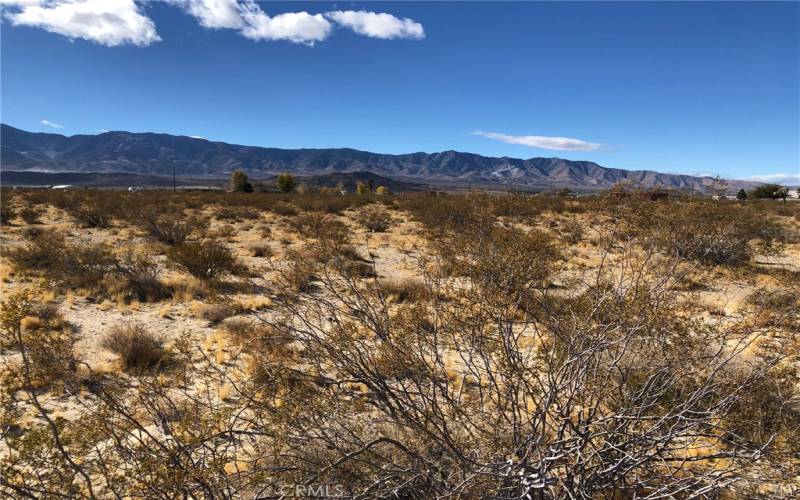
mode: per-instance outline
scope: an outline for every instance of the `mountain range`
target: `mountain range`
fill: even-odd
[[[436,153],[382,154],[346,148],[316,149],[281,149],[238,145],[192,137],[153,133],[136,133],[115,131],[92,135],[66,135],[47,133],[32,133],[2,123],[0,127],[0,165],[4,171],[124,173],[162,176],[176,174],[181,177],[219,179],[238,169],[256,178],[270,177],[283,171],[305,176],[369,173],[402,182],[458,187],[471,186],[506,188],[545,189],[567,188],[587,191],[607,189],[620,182],[628,182],[644,187],[662,187],[707,192],[714,182],[713,178],[638,170],[633,171],[604,167],[589,161],[574,161],[558,158],[531,158],[489,157],[471,153],[446,151]],[[728,181],[729,190],[748,189],[759,183],[745,181]]]

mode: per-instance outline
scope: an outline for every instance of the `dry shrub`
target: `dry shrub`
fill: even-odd
[[[56,267],[58,262],[65,251],[67,244],[64,236],[61,232],[36,230],[27,232],[22,235],[26,240],[21,245],[7,249],[5,254],[10,263],[19,271],[47,271]]]
[[[73,384],[77,361],[74,354],[74,346],[77,339],[74,331],[55,307],[40,302],[31,290],[23,290],[7,295],[0,302],[0,346],[23,354],[21,361],[22,367],[13,364],[6,367],[2,377],[8,391],[26,387],[55,387],[64,388]]]
[[[255,220],[260,218],[260,212],[251,207],[239,206],[223,206],[221,207],[217,207],[214,212],[214,216],[219,220],[235,221],[240,222],[244,220]]]
[[[316,274],[317,268],[315,260],[306,255],[302,255],[296,252],[289,252],[282,266],[277,271],[283,290],[301,293],[311,292],[315,290],[314,282],[317,278]]]
[[[270,246],[266,244],[256,244],[249,247],[251,256],[256,257],[270,257],[274,254]]]
[[[338,254],[343,258],[348,259],[352,261],[361,261],[366,262],[366,260],[356,248],[352,245],[341,245],[337,247]]]
[[[350,238],[350,230],[345,224],[332,215],[319,212],[305,212],[292,218],[290,224],[297,232],[306,237],[337,245],[345,244]]]
[[[17,270],[26,272],[35,271],[66,287],[94,289],[98,287],[105,276],[114,272],[116,259],[109,247],[105,245],[85,242],[68,243],[62,233],[46,231],[35,235],[20,246],[10,249],[7,254],[9,260]]]
[[[236,315],[238,312],[234,306],[222,303],[216,303],[214,304],[199,304],[194,310],[197,315],[203,319],[207,320],[210,324],[215,325],[232,316]]]
[[[170,297],[172,292],[159,279],[159,266],[155,259],[151,256],[128,249],[116,263],[115,272],[123,278],[126,290],[132,292],[134,297],[140,301],[158,301]]]
[[[12,220],[16,217],[16,211],[12,203],[13,202],[13,198],[6,189],[0,192],[0,225],[10,225]]]
[[[111,214],[105,206],[87,203],[67,208],[67,212],[75,219],[78,224],[85,228],[108,228],[111,222]]]
[[[143,227],[147,232],[149,236],[162,243],[170,246],[184,243],[193,230],[200,229],[203,227],[198,219],[191,222],[182,220],[183,213],[170,213],[158,214],[153,211],[148,211],[140,214],[139,220]]]
[[[43,214],[43,210],[38,207],[25,207],[19,211],[19,215],[25,223],[30,224],[41,224],[41,217]]]
[[[398,303],[412,303],[426,300],[430,295],[430,291],[426,284],[421,280],[410,278],[399,280],[386,280],[380,282],[380,286],[381,294],[386,297],[388,301]]]
[[[170,247],[167,252],[167,258],[178,268],[201,280],[208,281],[213,280],[228,274],[234,274],[242,270],[231,251],[226,247],[213,241],[203,241],[201,242],[188,242]]]
[[[358,213],[356,217],[360,224],[370,231],[380,233],[385,232],[391,227],[392,221],[391,215],[389,213],[384,207],[376,205],[370,205],[361,209]]]
[[[272,212],[278,215],[289,217],[296,216],[298,213],[298,209],[294,206],[288,203],[284,202],[278,202],[271,208]]]
[[[227,240],[235,236],[237,232],[235,227],[230,224],[222,224],[206,232],[206,237],[212,239]]]
[[[568,243],[575,245],[582,241],[584,234],[583,225],[578,221],[574,219],[568,219],[562,226],[560,232],[561,238]]]
[[[775,253],[785,236],[780,226],[773,220],[760,214],[748,206],[704,201],[629,204],[630,210],[620,214],[621,220],[629,225],[631,234],[651,241],[666,254],[693,260],[710,265],[721,265],[740,264],[749,261],[755,252]]]
[[[106,334],[101,343],[102,347],[118,355],[127,370],[136,369],[142,370],[152,368],[162,364],[166,361],[168,353],[164,348],[162,340],[138,324],[116,325]]]

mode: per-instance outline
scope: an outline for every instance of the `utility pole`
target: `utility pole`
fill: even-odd
[[[176,168],[173,162],[173,192],[177,191],[176,190]]]

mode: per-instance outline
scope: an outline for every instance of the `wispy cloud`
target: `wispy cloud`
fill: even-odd
[[[413,39],[421,39],[425,37],[424,27],[419,23],[409,18],[401,19],[387,13],[379,13],[363,11],[333,11],[326,13],[326,17],[340,25],[346,27],[363,36],[384,39],[404,38]]]
[[[755,181],[769,183],[774,183],[792,185],[800,185],[800,174],[778,173],[773,174],[769,174],[757,175],[746,178],[745,180]]]
[[[590,151],[599,149],[603,144],[589,142],[572,138],[545,136],[536,136],[532,135],[524,136],[516,136],[493,132],[474,131],[473,134],[511,144],[521,145],[534,148],[564,151]]]
[[[40,123],[47,126],[57,129],[61,129],[65,128],[65,126],[60,124],[58,124],[46,119],[42,119]]]
[[[4,16],[14,25],[36,27],[74,39],[78,38],[88,40],[105,46],[117,46],[127,44],[145,46],[160,40],[152,20],[145,15],[134,0],[1,0],[5,8]]]

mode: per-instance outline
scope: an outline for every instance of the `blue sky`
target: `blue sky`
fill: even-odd
[[[254,3],[250,0],[207,0],[155,2],[128,0],[0,0],[5,3],[1,31],[2,122],[28,130],[76,134],[112,130],[167,132],[241,144],[278,147],[348,147],[386,153],[457,150],[496,156],[528,157],[541,156],[595,161],[608,167],[722,175],[733,178],[784,175],[800,177],[800,3],[458,3],[454,2]]]

